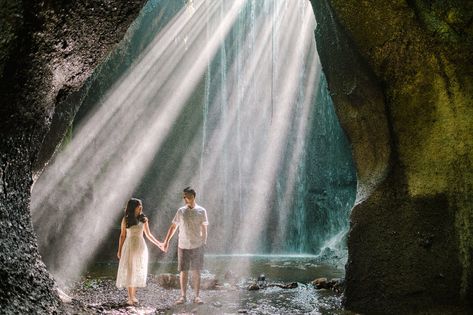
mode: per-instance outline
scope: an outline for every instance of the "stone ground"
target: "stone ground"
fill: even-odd
[[[209,305],[195,305],[188,301],[185,305],[177,306],[173,304],[179,297],[180,293],[178,289],[164,289],[158,283],[157,276],[149,275],[146,288],[137,288],[137,296],[139,303],[134,306],[130,306],[126,305],[127,297],[127,293],[126,289],[118,289],[115,285],[115,281],[111,279],[86,279],[75,283],[71,289],[67,292],[73,299],[72,303],[67,305],[67,312],[74,314],[170,314],[188,312],[194,313],[199,309],[208,309]],[[201,292],[201,296],[205,301],[209,296],[218,294],[219,290],[209,290]],[[192,290],[190,290],[188,298],[192,297]]]
[[[193,291],[189,290],[187,303],[183,305],[174,305],[181,292],[177,289],[166,289],[160,286],[156,275],[148,275],[147,287],[138,289],[137,296],[139,303],[135,306],[126,305],[127,296],[126,289],[119,289],[115,287],[115,280],[107,278],[85,278],[73,284],[67,292],[73,299],[71,303],[65,305],[67,313],[84,315],[93,314],[199,314],[323,314],[346,314],[340,308],[340,295],[335,295],[327,292],[327,296],[316,296],[319,294],[312,285],[306,285],[300,284],[298,289],[283,289],[276,287],[269,287],[263,290],[255,291],[249,291],[247,287],[248,283],[242,283],[231,285],[227,283],[216,288],[217,289],[201,290],[201,296],[206,304],[200,305],[192,303]],[[320,312],[316,305],[319,301],[323,304],[331,304],[324,311]]]

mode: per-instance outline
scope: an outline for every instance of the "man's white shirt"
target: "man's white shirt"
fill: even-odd
[[[201,225],[208,225],[208,222],[206,209],[196,204],[194,208],[190,209],[187,205],[178,209],[174,218],[172,221],[179,229],[178,242],[178,247],[184,249],[191,249],[201,247],[203,244],[203,239],[201,233]]]

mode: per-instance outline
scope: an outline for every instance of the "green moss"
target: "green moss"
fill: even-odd
[[[391,95],[392,101],[394,127],[399,143],[399,157],[406,169],[407,186],[409,193],[413,198],[445,193],[449,196],[449,207],[456,210],[456,229],[458,236],[460,261],[462,265],[462,272],[461,294],[465,296],[471,293],[473,267],[471,263],[473,250],[473,202],[469,196],[473,195],[473,180],[471,173],[473,162],[473,139],[470,134],[473,129],[473,106],[471,96],[473,92],[472,87],[460,84],[461,80],[456,75],[457,66],[448,61],[443,55],[438,56],[433,55],[428,58],[423,67],[418,68],[418,73],[405,83],[393,86]]]
[[[461,294],[464,299],[468,299],[468,296],[471,296],[472,292],[471,283],[473,279],[473,267],[471,262],[473,258],[473,210],[473,202],[470,200],[459,200],[456,222],[456,227],[458,231],[460,244],[459,248],[460,250],[460,257],[463,268],[461,280]],[[469,190],[470,196],[473,191]]]
[[[465,301],[473,296],[473,174],[473,138],[470,133],[473,128],[473,84],[471,78],[471,20],[473,11],[465,1],[368,1],[332,0],[333,15],[353,42],[351,48],[360,53],[370,68],[383,84],[387,107],[386,115],[390,125],[392,151],[391,172],[379,191],[353,210],[352,220],[350,260],[355,261],[348,268],[349,301],[370,310],[372,300],[365,304],[355,300],[379,294],[376,282],[383,284],[382,290],[407,303],[420,304],[421,298],[425,298],[424,305],[443,302],[437,300],[449,295],[453,304],[462,295]],[[428,238],[429,233],[435,235],[433,249],[419,250],[415,238]],[[403,247],[383,250],[392,240],[391,235],[399,235]],[[336,104],[343,115],[350,110],[361,112],[361,107]],[[351,140],[359,125],[354,127],[348,121],[345,127]],[[379,305],[387,305],[392,302],[386,297]],[[450,279],[442,278],[444,270],[448,270]],[[369,279],[373,271],[379,271],[374,280]],[[393,234],[382,236],[386,229],[391,229]],[[418,291],[412,293],[412,283],[417,285]],[[365,98],[361,102],[368,103],[373,100]],[[357,160],[357,166],[366,162]],[[399,270],[404,271],[401,280]],[[366,138],[358,142],[369,142]]]

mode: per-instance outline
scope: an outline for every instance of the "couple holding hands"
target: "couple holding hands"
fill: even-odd
[[[155,245],[159,247],[162,251],[167,252],[170,240],[179,227],[178,244],[178,270],[180,274],[180,285],[181,295],[175,304],[182,304],[186,302],[186,295],[189,269],[192,271],[195,297],[193,302],[199,304],[204,303],[199,296],[200,288],[200,272],[203,266],[204,249],[207,239],[207,228],[208,222],[206,210],[195,202],[196,191],[190,187],[186,187],[183,191],[185,206],[179,208],[173,219],[163,243],[159,242],[150,231],[147,217],[143,213],[141,200],[133,198],[128,201],[124,216],[121,222],[121,230],[117,255],[119,260],[116,284],[117,288],[128,287],[128,305],[133,305],[137,303],[136,294],[136,287],[146,287],[148,263],[148,251],[143,234]]]

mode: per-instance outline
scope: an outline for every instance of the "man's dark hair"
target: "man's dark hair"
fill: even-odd
[[[192,187],[188,186],[189,187],[184,188],[183,192],[186,194],[191,194],[195,197],[194,198],[196,197],[196,193],[194,189]]]

